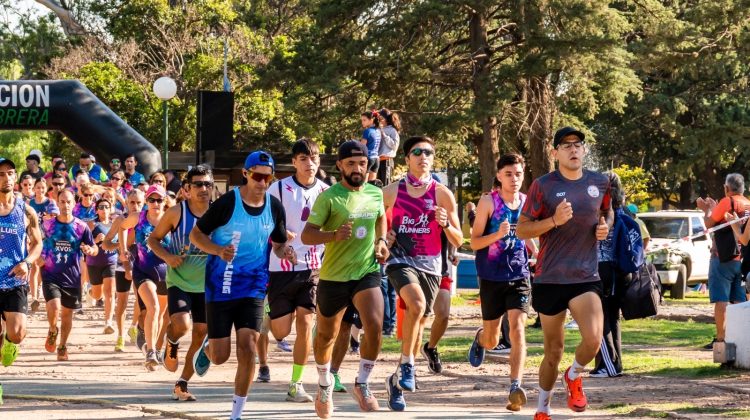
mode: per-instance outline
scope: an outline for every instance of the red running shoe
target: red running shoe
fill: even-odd
[[[567,404],[570,409],[575,412],[582,412],[586,410],[587,404],[587,399],[582,386],[582,377],[580,374],[577,379],[571,381],[568,377],[569,367],[565,372],[562,381],[564,386],[567,391]]]

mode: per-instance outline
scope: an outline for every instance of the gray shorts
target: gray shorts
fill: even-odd
[[[386,273],[391,284],[399,294],[402,287],[409,284],[418,284],[423,292],[426,301],[425,316],[431,315],[433,304],[438,293],[441,280],[441,276],[434,275],[423,272],[405,264],[393,264],[387,266]]]

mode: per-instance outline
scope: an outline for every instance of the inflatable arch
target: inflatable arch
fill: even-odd
[[[106,169],[106,164],[112,157],[119,157],[132,153],[137,157],[140,172],[148,175],[158,170],[161,166],[161,156],[158,150],[110,109],[78,80],[36,81],[23,80],[13,81],[0,80],[0,130],[51,130],[60,131],[85,151],[93,153]]]

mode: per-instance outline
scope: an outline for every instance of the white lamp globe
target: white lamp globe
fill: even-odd
[[[156,80],[153,84],[153,92],[159,99],[164,100],[169,100],[173,98],[176,94],[177,87],[175,82],[172,78],[164,76]]]

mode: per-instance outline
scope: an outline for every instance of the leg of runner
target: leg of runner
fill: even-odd
[[[115,332],[114,328],[112,326],[112,319],[113,313],[115,285],[114,284],[115,280],[114,277],[105,277],[103,281],[102,289],[104,297],[104,313],[105,327],[104,334],[111,334]]]
[[[167,344],[165,350],[164,365],[167,370],[175,373],[179,365],[178,353],[179,345],[179,340],[191,329],[191,321],[189,312],[179,312],[170,316],[169,322],[166,328],[166,340]],[[190,363],[186,363],[185,366],[190,365]],[[188,360],[192,360],[190,357]]]
[[[339,370],[344,360],[349,348],[350,340],[351,323],[342,320],[337,337],[336,338],[333,347],[331,359],[331,367],[330,371],[334,378],[334,392],[346,392],[347,388],[341,382],[339,374]]]
[[[15,361],[18,353],[18,346],[26,336],[26,314],[22,312],[11,312],[5,311],[2,313],[5,320],[5,325],[4,332],[0,330],[0,337],[2,337],[2,344],[0,350],[3,366],[8,367]]]
[[[544,355],[539,370],[539,388],[540,386],[537,414],[545,414],[549,416],[551,402],[552,392],[559,373],[558,368],[564,352],[564,325],[566,318],[567,311],[565,311],[553,316],[538,314],[541,320],[543,336]]]
[[[317,318],[316,333],[313,343],[313,350],[319,376],[319,388],[315,403],[315,411],[319,418],[327,418],[331,416],[333,412],[333,404],[331,396],[333,381],[331,373],[331,363],[333,347],[334,342],[339,332],[339,328],[343,327],[341,321],[345,312],[345,308],[343,308],[332,317],[326,317],[319,313]],[[345,347],[348,349],[348,339]]]
[[[151,281],[144,281],[138,288],[139,295],[145,306],[145,318],[143,324],[143,328],[145,336],[146,346],[146,358],[145,365],[147,369],[154,370],[158,364],[155,351],[155,346],[159,330],[160,303],[156,293],[156,284]]]
[[[527,315],[524,311],[516,309],[509,309],[505,315],[509,320],[510,329],[509,336],[511,344],[510,365],[510,377],[511,383],[509,397],[509,404],[505,407],[511,411],[519,411],[527,401],[526,393],[521,386],[526,357],[526,350],[525,327],[527,319]]]
[[[60,340],[57,349],[57,359],[60,361],[64,361],[68,360],[68,354],[66,344],[72,328],[73,317],[74,309],[63,307],[62,308],[60,313],[61,317]]]
[[[115,279],[116,287],[116,295],[114,313],[114,317],[117,333],[117,339],[115,347],[115,352],[120,352],[124,351],[124,334],[125,312],[127,308],[129,294],[131,285],[129,280],[126,279],[124,271],[117,271]],[[137,301],[134,306],[138,306]]]
[[[243,407],[251,386],[252,378],[255,374],[255,360],[257,343],[259,334],[257,331],[247,328],[241,328],[236,333],[237,339],[236,344],[237,362],[238,364],[235,378],[234,397],[235,401],[239,398],[243,403]],[[242,412],[242,407],[237,407],[237,402],[234,403],[232,419],[239,419]]]
[[[364,333],[360,348],[360,360],[358,376],[354,383],[353,397],[358,401],[361,411],[379,411],[379,406],[377,400],[372,394],[369,388],[369,378],[382,346],[382,334],[383,306],[382,294],[379,287],[373,287],[356,292],[352,301],[358,312]],[[375,274],[379,281],[379,272]]]
[[[311,310],[298,306],[294,312],[270,321],[270,327],[275,339],[279,341],[290,335],[292,322],[295,322],[297,333],[293,349],[293,370],[287,397],[287,401],[300,402],[312,402],[314,398],[305,392],[301,382],[303,371],[308,359],[308,356],[312,347],[312,330],[314,314]]]
[[[41,285],[41,269],[39,265],[38,265],[41,260],[41,258],[31,266],[31,270],[29,278],[30,290],[31,304],[30,306],[31,312],[36,312],[39,308],[40,304],[39,299],[39,289]]]
[[[268,364],[269,333],[270,325],[270,320],[265,313],[259,338],[257,344],[257,350],[259,362],[258,376],[257,381],[260,382],[270,382],[270,370]]]
[[[47,318],[49,326],[47,337],[45,343],[45,350],[50,353],[54,353],[57,347],[57,338],[59,334],[59,330],[57,324],[61,308],[61,298],[54,298],[46,301],[46,306]]]
[[[192,335],[191,344],[186,355],[186,363],[184,363],[183,369],[180,377],[175,386],[175,391],[177,398],[182,401],[194,401],[196,398],[188,391],[187,387],[188,383],[195,373],[194,367],[192,361],[195,355],[199,350],[205,340],[207,333],[207,324],[204,322],[196,322],[192,324]],[[182,388],[182,382],[184,382],[184,388]]]
[[[449,316],[450,316],[451,301],[450,290],[446,290],[441,287],[433,306],[435,316],[431,326],[429,342],[420,347],[421,353],[428,361],[428,368],[434,373],[442,373],[442,366],[437,349],[440,340],[447,329]]]
[[[398,385],[402,390],[415,391],[414,374],[414,354],[418,348],[417,341],[420,329],[424,322],[424,317],[426,306],[426,300],[423,292],[419,284],[413,283],[403,285],[399,291],[400,298],[403,299],[406,306],[405,316],[402,325],[403,331],[402,352],[400,362],[400,366],[397,370]]]
[[[168,300],[166,295],[158,295],[159,310],[158,321],[158,331],[155,347],[158,357],[162,357],[159,354],[164,346],[166,338],[167,328],[169,324],[170,318],[167,309],[168,304]]]
[[[579,412],[586,410],[587,400],[582,385],[582,374],[586,365],[594,359],[600,347],[604,322],[600,296],[593,292],[587,292],[570,300],[569,306],[572,317],[578,323],[581,336],[581,341],[577,347],[573,364],[565,372],[563,380],[568,392],[568,405],[571,410]]]

